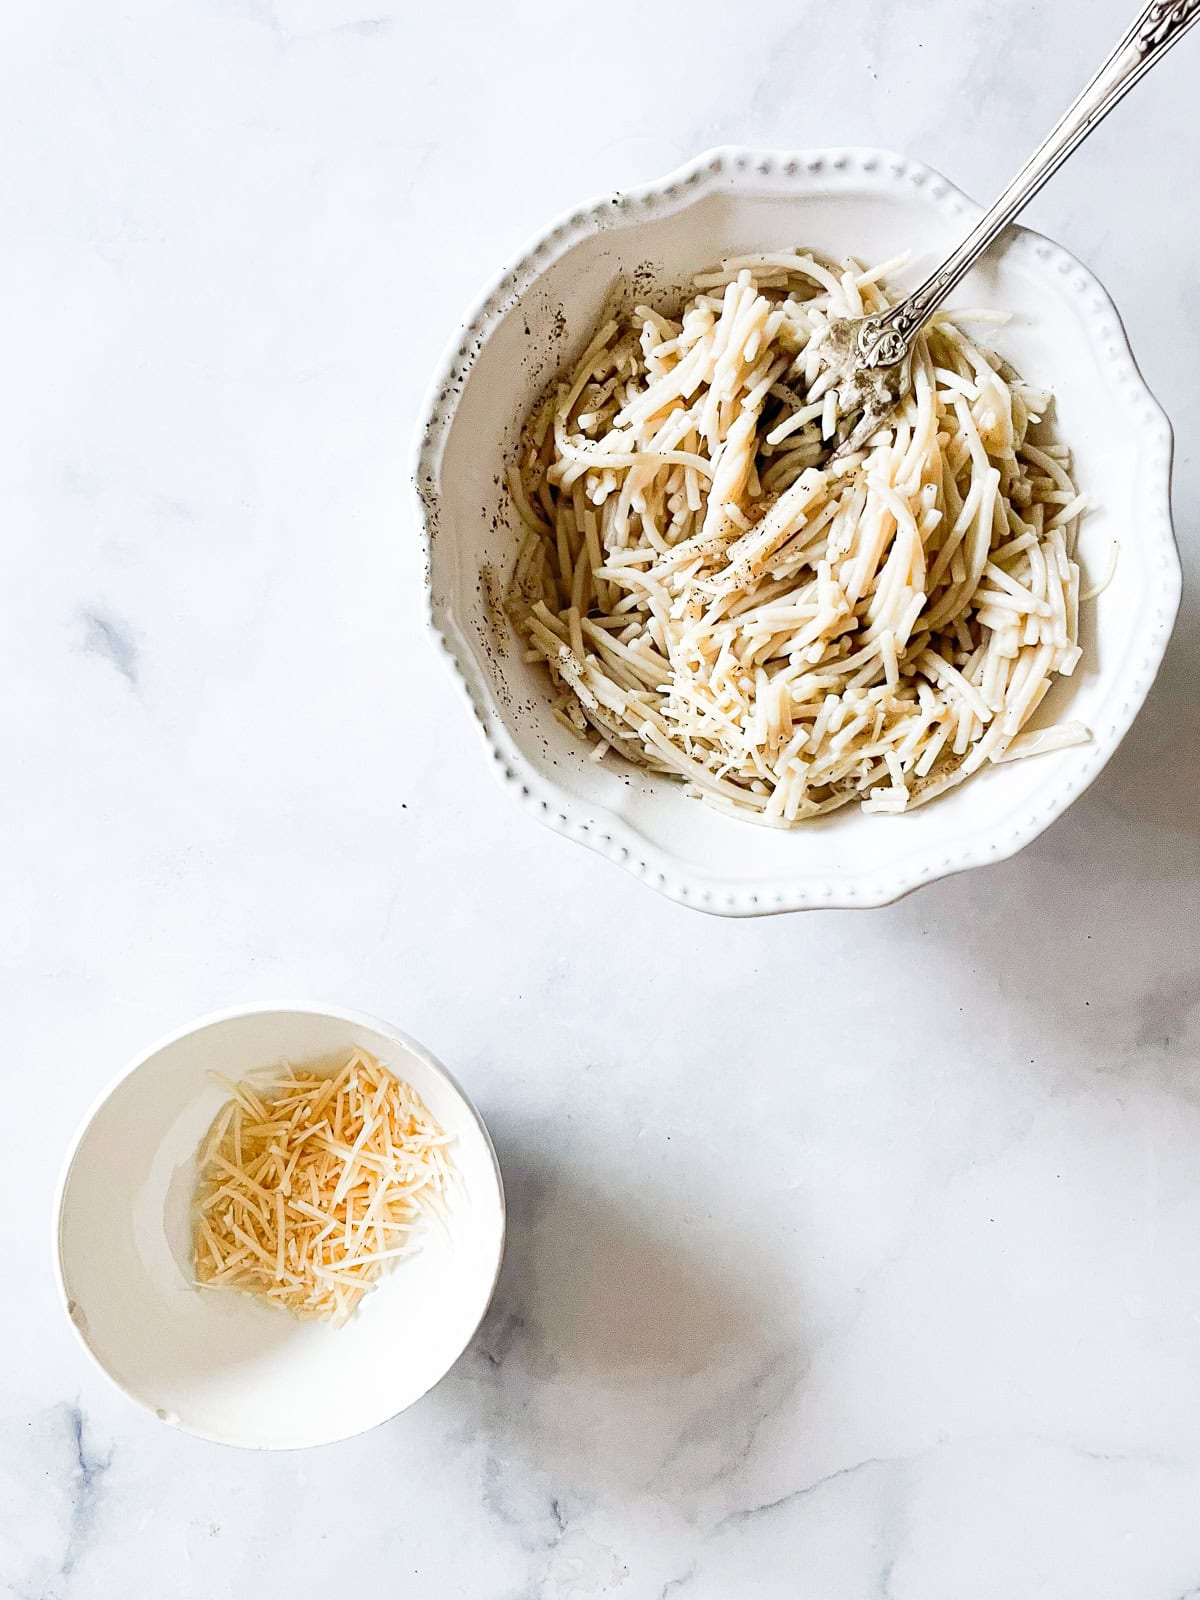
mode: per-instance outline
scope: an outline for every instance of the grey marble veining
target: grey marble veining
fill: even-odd
[[[510,806],[421,630],[420,563],[405,498],[408,440],[431,365],[481,283],[534,229],[584,196],[651,177],[720,139],[789,146],[879,142],[928,160],[982,199],[999,188],[1127,22],[1133,2],[808,0],[755,14],[649,0],[628,20],[552,5],[418,7],[391,0],[53,0],[9,7],[0,26],[0,286],[7,309],[0,425],[6,507],[0,960],[6,1049],[5,1307],[0,1345],[0,1595],[27,1600],[237,1600],[338,1592],[480,1600],[733,1600],[1181,1600],[1200,1594],[1200,986],[1198,982],[1200,635],[1191,591],[1160,684],[1118,758],[1070,814],[1015,861],[933,887],[888,910],[727,925],[667,904]],[[52,1295],[45,1223],[68,1130],[129,1053],[193,1013],[246,999],[318,995],[393,1017],[453,1065],[493,1127],[510,1193],[511,1244],[495,1306],[450,1378],[408,1414],[369,1436],[317,1453],[259,1457],[189,1441],[134,1411],[83,1361]],[[1093,266],[1118,300],[1144,373],[1177,425],[1176,514],[1190,579],[1200,536],[1197,391],[1196,38],[1186,41],[1040,196],[1030,218]]]

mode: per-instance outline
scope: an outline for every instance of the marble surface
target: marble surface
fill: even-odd
[[[4,504],[0,959],[6,1055],[0,1414],[0,1594],[24,1600],[270,1600],[340,1592],[482,1600],[733,1600],[1177,1600],[1200,1594],[1200,1135],[1196,601],[1189,595],[1160,684],[1120,755],[1084,801],[1017,860],[931,888],[890,909],[729,925],[672,905],[520,813],[502,792],[420,624],[419,565],[404,483],[409,436],[430,366],[492,265],[579,197],[653,176],[711,143],[883,143],[933,162],[977,195],[995,190],[1127,22],[1133,0],[805,0],[765,11],[643,0],[632,17],[552,4],[422,6],[388,0],[13,0],[0,23]],[[54,1300],[47,1230],[55,1176],[71,1127],[128,1054],[194,1013],[251,998],[323,997],[394,1018],[459,1072],[494,1129],[511,1201],[510,1252],[493,1314],[449,1380],[408,1414],[366,1438],[313,1453],[263,1457],[199,1444],[136,1412],[87,1364]],[[1176,512],[1190,572],[1197,556],[1200,302],[1194,198],[1200,34],[1191,36],[1042,196],[1031,217],[1096,269],[1123,310],[1144,372],[1177,424]]]

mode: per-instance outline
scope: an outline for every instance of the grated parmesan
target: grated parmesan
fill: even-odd
[[[206,1288],[229,1288],[258,1295],[300,1317],[324,1317],[342,1324],[385,1269],[418,1247],[423,1221],[440,1210],[450,1177],[445,1134],[414,1091],[373,1058],[357,1050],[334,1076],[294,1070],[274,1075],[267,1085],[251,1081],[232,1084],[214,1074],[231,1096],[214,1121],[199,1155],[194,1217],[194,1261],[197,1284]]]

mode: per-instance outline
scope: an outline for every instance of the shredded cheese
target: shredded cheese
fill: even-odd
[[[199,1155],[194,1217],[194,1263],[197,1284],[206,1288],[227,1288],[257,1294],[301,1317],[325,1317],[342,1324],[385,1269],[418,1247],[425,1218],[440,1211],[450,1179],[446,1136],[412,1088],[371,1057],[356,1050],[335,1076],[290,1069],[262,1083],[220,1081],[231,1096],[215,1120]]]
[[[529,416],[509,479],[513,504],[525,530],[506,604],[531,660],[545,664],[559,721],[604,749],[683,780],[691,794],[744,817],[785,828],[857,800],[867,812],[895,814],[925,802],[990,763],[1060,748],[1081,738],[1079,725],[1022,736],[1054,677],[1075,669],[1080,578],[1073,551],[1086,501],[1071,481],[1069,452],[1049,439],[1042,420],[1051,401],[943,314],[916,341],[909,398],[860,453],[831,462],[830,441],[843,418],[837,376],[821,358],[821,336],[832,318],[878,311],[888,304],[882,269],[826,262],[809,253],[738,257],[693,280],[693,293],[674,317],[643,305],[603,323],[572,374],[551,388]]]

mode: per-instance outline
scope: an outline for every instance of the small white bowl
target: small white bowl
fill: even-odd
[[[879,905],[934,879],[1011,855],[1043,831],[1094,780],[1124,736],[1156,676],[1178,608],[1182,576],[1170,518],[1171,427],[1137,372],[1118,314],[1097,280],[1063,249],[1024,229],[1013,229],[957,291],[953,304],[1002,308],[1015,316],[991,341],[1030,380],[1055,391],[1058,436],[1074,450],[1077,480],[1098,507],[1083,522],[1081,556],[1089,578],[1103,576],[1114,539],[1121,548],[1112,583],[1084,616],[1082,665],[1048,695],[1035,725],[1076,718],[1093,730],[1091,743],[985,771],[908,817],[865,816],[854,806],[789,831],[755,827],[685,797],[680,786],[612,760],[596,765],[552,716],[542,669],[524,663],[497,605],[519,538],[501,479],[528,408],[547,384],[581,350],[618,275],[632,278],[645,296],[733,253],[803,246],[879,261],[909,249],[915,253],[900,286],[913,286],[963,235],[979,209],[934,170],[887,151],[853,149],[786,153],[725,149],[710,152],[657,183],[587,204],[551,228],[492,286],[435,378],[418,433],[414,483],[427,550],[430,626],[463,684],[503,781],[550,827],[602,853],[667,895],[714,912],[746,915],[806,907]]]
[[[65,1308],[85,1347],[114,1384],[165,1422],[212,1441],[266,1450],[310,1446],[353,1436],[398,1414],[435,1385],[464,1351],[487,1309],[499,1271],[504,1239],[504,1200],[494,1149],[478,1113],[447,1071],[415,1041],[388,1025],[357,1014],[321,1008],[264,1008],[241,1008],[202,1019],[137,1058],[94,1108],[68,1156],[57,1197],[55,1261]],[[457,1179],[444,1232],[432,1225],[419,1251],[381,1279],[342,1328],[297,1319],[243,1294],[195,1288],[191,1262],[191,1208],[198,1148],[227,1094],[208,1077],[213,1069],[232,1079],[285,1060],[333,1069],[355,1047],[368,1051],[413,1087],[454,1140],[450,1152]]]

